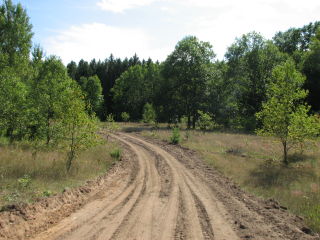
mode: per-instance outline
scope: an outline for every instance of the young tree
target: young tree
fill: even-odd
[[[121,114],[121,118],[124,122],[128,122],[130,118],[130,117],[129,113],[125,112],[122,112]]]
[[[98,142],[97,133],[96,135],[97,127],[96,120],[94,117],[90,117],[86,112],[85,102],[83,100],[83,94],[79,86],[77,86],[75,82],[72,82],[67,92],[68,98],[63,102],[65,111],[62,117],[61,122],[63,126],[63,141],[65,145],[68,150],[68,156],[66,164],[66,168],[69,173],[73,162],[76,158],[80,150],[84,150],[94,145]]]
[[[272,72],[272,81],[267,90],[267,101],[262,104],[262,111],[256,114],[257,118],[262,121],[262,128],[257,131],[260,135],[273,136],[279,138],[283,146],[283,162],[287,165],[289,164],[288,157],[288,150],[297,143],[302,142],[308,137],[318,134],[318,126],[316,118],[308,115],[310,107],[303,103],[303,101],[307,95],[307,91],[300,89],[305,81],[305,77],[295,69],[295,64],[289,60],[287,62],[274,68]]]
[[[65,101],[68,101],[68,90],[73,80],[68,77],[66,69],[62,63],[61,60],[53,56],[51,56],[42,63],[37,76],[33,80],[30,85],[29,99],[30,109],[31,109],[30,124],[34,131],[33,135],[39,138],[45,138],[48,146],[51,143],[53,139],[57,138],[61,131],[59,123],[59,119],[62,119],[66,111],[64,104]]]
[[[152,104],[146,103],[143,109],[143,122],[148,123],[155,123],[156,121],[156,113],[154,109]]]

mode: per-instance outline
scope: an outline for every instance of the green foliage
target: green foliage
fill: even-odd
[[[154,109],[152,104],[146,103],[143,109],[143,122],[145,123],[149,123],[151,124],[156,122],[156,113]]]
[[[172,116],[176,115],[180,116],[185,114],[188,118],[188,127],[191,127],[191,117],[193,128],[195,125],[197,111],[205,101],[205,95],[206,85],[208,78],[209,67],[215,56],[210,43],[206,42],[200,41],[194,36],[188,36],[177,43],[175,49],[167,58],[164,64],[163,71],[164,77],[168,79],[165,83],[167,89],[164,89],[160,92],[166,93],[165,98],[171,107],[165,109],[170,110]]]
[[[214,121],[212,115],[210,113],[206,113],[202,111],[198,110],[199,117],[197,123],[197,124],[201,131],[211,130],[218,126],[217,125]]]
[[[129,113],[125,112],[122,112],[121,114],[121,118],[124,122],[128,122],[130,118],[130,117]]]
[[[0,103],[0,132],[6,132],[6,136],[9,137],[11,142],[16,139],[17,140],[21,139],[26,131],[26,125],[28,121],[27,116],[28,111],[27,106],[27,86],[21,79],[14,71],[14,69],[6,67],[0,73]]]
[[[29,176],[31,175],[27,175],[27,174],[17,180],[20,187],[24,188],[28,188],[30,185],[32,181],[31,177]]]
[[[261,112],[257,113],[257,117],[262,123],[262,128],[258,130],[258,134],[278,137],[282,143],[284,151],[284,163],[288,164],[287,153],[289,148],[298,143],[302,143],[306,138],[314,136],[319,133],[319,121],[313,116],[309,116],[308,113],[310,107],[303,103],[304,98],[307,96],[307,91],[300,89],[306,79],[295,69],[294,63],[291,61],[287,61],[287,62],[274,68],[272,75],[273,82],[270,84],[267,92],[268,100],[263,104]]]
[[[116,160],[119,160],[121,156],[121,150],[119,149],[114,149],[111,153],[110,151],[110,156]]]
[[[178,144],[180,141],[180,129],[176,127],[177,128],[173,128],[172,130],[172,134],[170,139],[170,143],[174,144]]]
[[[95,145],[100,141],[96,133],[97,129],[96,119],[94,117],[90,117],[85,111],[85,103],[81,100],[82,93],[79,87],[78,87],[74,81],[72,89],[71,87],[70,89],[68,101],[64,102],[67,107],[64,114],[62,121],[62,125],[64,126],[63,133],[65,140],[66,146],[69,150],[68,156],[66,164],[67,171],[69,171],[71,167],[73,161],[77,156],[79,152],[87,149]]]
[[[320,80],[319,82],[320,76],[320,26],[317,33],[312,39],[310,45],[310,51],[306,53],[305,54],[302,69],[307,78],[304,87],[309,91],[309,95],[307,97],[307,101],[311,106],[313,111],[315,111],[319,112],[320,110]]]
[[[1,31],[0,38],[0,54],[6,54],[8,57],[8,63],[11,65],[21,61],[21,59],[28,60],[31,46],[31,39],[33,35],[32,30],[32,26],[29,22],[29,18],[25,10],[20,3],[14,5],[11,0],[4,0],[2,5],[0,5],[0,27]]]
[[[280,52],[276,46],[271,42],[266,40],[259,34],[255,32],[250,32],[237,39],[228,49],[227,53],[225,55],[228,61],[228,68],[226,72],[227,80],[226,89],[231,88],[231,90],[227,91],[227,103],[229,107],[229,118],[234,119],[238,119],[237,121],[241,126],[243,128],[250,131],[256,128],[256,124],[255,113],[261,110],[262,102],[266,101],[266,89],[271,78],[271,73],[273,68],[287,59],[286,55]]]
[[[87,77],[81,77],[79,81],[79,83],[84,93],[87,106],[86,107],[89,114],[91,115],[94,113],[99,114],[97,115],[101,114],[101,109],[103,101],[102,88],[100,80],[97,75],[86,78]]]
[[[115,122],[113,114],[109,114],[108,116],[107,114],[106,120],[107,124],[106,125],[107,130],[112,132],[118,130],[120,128],[118,124]]]
[[[41,194],[45,197],[49,197],[53,195],[53,192],[49,190],[46,190]]]
[[[132,120],[136,120],[141,119],[143,112],[143,108],[146,103],[152,101],[155,97],[157,89],[157,85],[159,84],[160,72],[159,65],[150,63],[150,64],[142,66],[141,65],[137,65],[130,68],[126,71],[117,79],[113,88],[112,89],[113,97],[116,107],[115,111],[119,114],[123,111],[129,113]],[[118,113],[117,109],[122,109]]]

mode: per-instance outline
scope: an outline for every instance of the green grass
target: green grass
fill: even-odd
[[[289,209],[293,213],[304,217],[308,225],[317,232],[320,232],[320,142],[308,142],[302,154],[301,149],[291,150],[290,158],[291,162],[288,168],[281,163],[282,155],[282,150],[281,145],[276,139],[246,134],[241,134],[218,132],[211,132],[203,133],[199,131],[189,131],[181,130],[181,145],[197,151],[209,165],[213,166],[225,175],[231,178],[243,188],[256,195],[265,198],[272,198],[278,201]],[[134,130],[145,136],[161,139],[170,142],[172,130],[167,128],[167,125],[161,124],[158,130],[151,129],[144,125],[132,124],[124,126],[124,130]]]
[[[36,152],[29,146],[25,144],[9,145],[2,141],[0,148],[0,207],[9,204],[21,202],[32,202],[39,197],[47,197],[60,192],[64,189],[78,186],[85,183],[88,179],[92,179],[103,174],[111,167],[113,163],[119,159],[111,157],[110,154],[116,150],[119,151],[118,147],[115,143],[105,142],[88,150],[81,152],[78,157],[74,161],[69,174],[66,170],[66,163],[67,155],[65,152],[49,150],[44,150]]]

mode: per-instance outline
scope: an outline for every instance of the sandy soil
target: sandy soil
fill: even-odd
[[[47,200],[49,206],[40,208],[37,202],[30,211],[30,206],[18,208],[0,214],[0,239],[68,239],[72,240],[85,239],[134,239],[138,240],[149,239],[213,239],[217,240],[256,239],[266,240],[271,239],[320,239],[317,235],[305,234],[310,230],[304,226],[301,218],[287,213],[286,209],[273,200],[264,201],[248,194],[243,191],[228,179],[206,165],[193,151],[154,140],[150,140],[131,134],[120,133],[112,136],[125,147],[124,158],[114,169],[97,184],[93,183],[89,184],[83,194],[73,195],[69,202],[63,203],[64,196],[56,196],[56,201],[63,201],[60,205],[49,204],[53,199]]]

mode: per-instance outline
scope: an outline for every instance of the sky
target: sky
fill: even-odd
[[[173,50],[178,41],[189,35],[193,35],[202,41],[209,41],[212,45],[218,59],[222,60],[227,49],[235,40],[243,34],[253,31],[259,32],[267,39],[271,39],[277,31],[285,31],[291,27],[301,27],[311,22],[320,21],[320,0],[314,0],[182,0],[51,0],[13,0],[14,3],[20,2],[26,9],[33,27],[34,36],[33,43],[38,44],[44,49],[47,56],[56,55],[60,57],[65,64],[73,60],[77,62],[81,59],[88,61],[94,58],[103,60],[109,57],[111,53],[116,57],[124,58],[133,56],[136,52],[140,59],[151,58],[155,60],[163,61]]]

